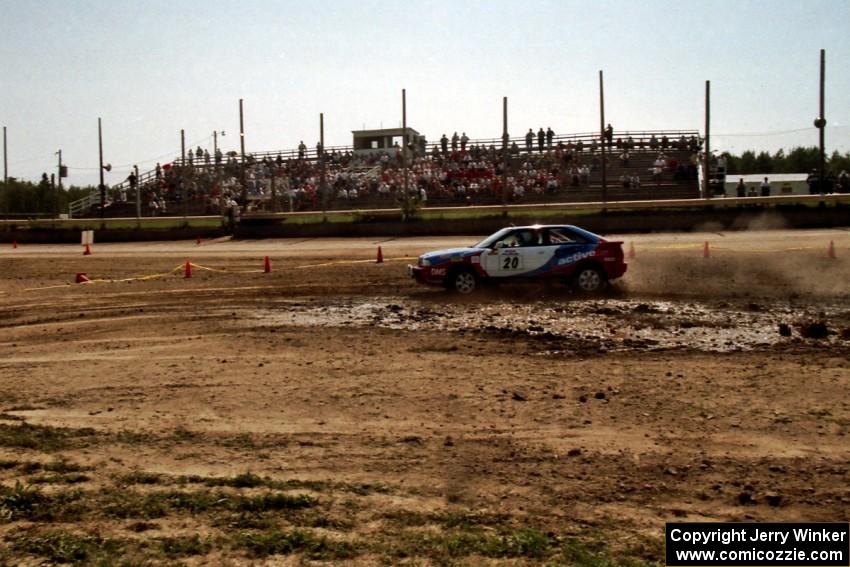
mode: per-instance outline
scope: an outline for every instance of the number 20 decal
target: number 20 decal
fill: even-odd
[[[518,256],[512,256],[503,258],[503,267],[502,265],[503,270],[515,270],[519,268],[520,260]]]

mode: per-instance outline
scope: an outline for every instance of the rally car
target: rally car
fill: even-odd
[[[555,279],[573,285],[578,291],[589,293],[601,290],[609,281],[622,276],[627,270],[621,242],[608,241],[597,235],[577,227],[568,225],[529,226],[504,228],[471,247],[433,251],[419,256],[417,265],[408,265],[408,273],[420,283],[444,286],[450,290],[463,294],[473,293],[484,282]]]

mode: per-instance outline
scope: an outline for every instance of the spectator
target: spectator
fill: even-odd
[[[736,187],[736,196],[740,198],[742,198],[746,196],[746,186],[745,186],[743,178],[740,178],[739,182]]]
[[[662,149],[667,149],[669,146],[669,138],[665,135],[663,135],[661,140],[661,144],[660,145]]]
[[[843,193],[850,193],[850,177],[846,170],[842,170],[838,178],[838,192]]]
[[[207,166],[211,163],[211,157],[208,151],[208,150],[205,149],[203,155],[204,162]]]
[[[464,131],[460,139],[461,149],[461,151],[466,151],[466,146],[469,140],[469,139]]]
[[[619,158],[623,167],[629,167],[630,163],[630,154],[628,149],[626,149],[620,154]]]
[[[442,152],[445,156],[448,152],[448,140],[447,135],[443,134],[440,141],[441,145]]]
[[[538,132],[538,147],[540,152],[542,152],[544,148],[545,140],[546,135],[544,131],[541,126]]]
[[[220,165],[222,161],[223,155],[220,149],[216,148],[215,150],[215,154],[214,158],[215,162],[216,165]]]
[[[554,136],[555,134],[551,127],[547,127],[546,136],[547,146],[550,150],[552,148]]]
[[[657,150],[659,146],[659,142],[655,135],[653,134],[650,139],[649,141],[649,145],[650,149],[655,150]]]
[[[630,188],[633,190],[639,190],[640,188],[640,177],[637,175],[635,175],[631,177],[630,182]]]
[[[770,196],[771,192],[771,186],[768,180],[768,177],[764,177],[764,179],[760,186],[761,192],[761,196],[765,197],[766,196]]]
[[[525,137],[526,144],[526,148],[529,153],[532,151],[533,140],[534,138],[533,130],[530,127]]]
[[[304,140],[301,140],[298,147],[298,157],[303,160],[305,157],[307,148],[303,141]]]
[[[610,123],[609,123],[605,129],[604,132],[604,138],[606,142],[609,147],[612,145],[613,141],[613,128]]]
[[[631,179],[625,172],[623,173],[622,173],[619,179],[620,184],[624,188],[629,188],[631,184]]]
[[[458,149],[459,137],[455,131],[451,139],[452,152],[456,152]]]

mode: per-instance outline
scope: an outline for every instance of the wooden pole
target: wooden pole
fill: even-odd
[[[703,197],[707,199],[711,198],[710,188],[711,162],[710,139],[710,81],[706,79],[705,86],[705,134],[703,174]]]
[[[508,99],[505,95],[503,98],[503,133],[502,137],[503,141],[502,186],[502,194],[503,216],[507,216],[507,185],[508,175],[509,153],[508,114]]]
[[[601,151],[601,169],[602,191],[602,201],[607,203],[607,174],[606,151],[605,123],[604,100],[603,71],[600,69],[599,74],[600,112]]]
[[[106,191],[104,179],[103,153],[102,134],[102,128],[101,119],[99,116],[98,121],[98,132],[99,154],[99,178],[100,184],[99,184],[101,208],[100,214],[101,219],[105,218],[105,211]]]

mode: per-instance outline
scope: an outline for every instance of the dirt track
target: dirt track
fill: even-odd
[[[637,250],[626,277],[605,298],[579,299],[565,291],[511,286],[467,300],[416,285],[404,276],[404,259],[428,250],[473,242],[469,239],[274,241],[95,245],[94,256],[82,257],[79,246],[39,246],[0,251],[0,491],[0,535],[8,544],[0,560],[68,559],[61,550],[75,544],[80,562],[125,559],[211,564],[285,564],[313,559],[356,564],[494,564],[581,563],[596,554],[658,562],[665,520],[844,521],[850,502],[850,408],[846,395],[850,379],[850,231],[763,231],[758,232],[627,237]],[[311,505],[244,509],[232,503],[261,494],[309,495]],[[94,279],[115,280],[168,272],[188,258],[198,265],[189,280],[179,271],[158,279],[66,285],[78,271]],[[16,480],[37,486],[32,506],[21,511],[9,504]],[[825,322],[827,337],[803,338],[811,322]],[[838,259],[826,258],[828,241],[834,241]],[[260,273],[267,253],[276,271]],[[379,243],[388,262],[372,262]],[[150,498],[164,494],[162,508],[151,508]],[[208,506],[183,504],[209,495]],[[711,258],[703,258],[703,241],[709,241]],[[787,324],[792,336],[780,336],[779,325]]]

